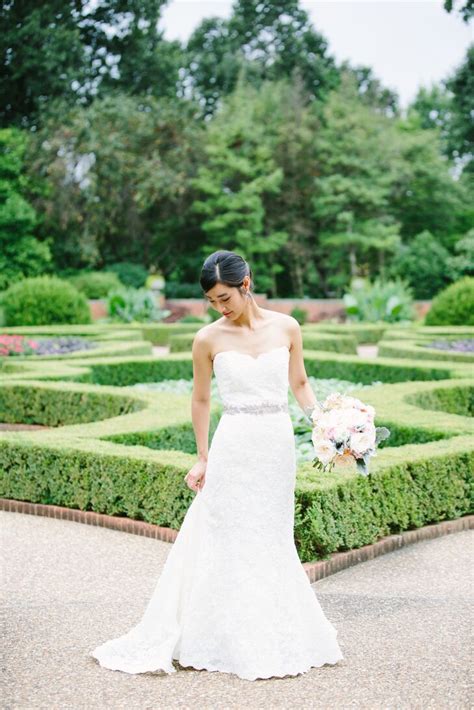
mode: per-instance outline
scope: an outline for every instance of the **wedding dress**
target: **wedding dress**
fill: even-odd
[[[235,350],[222,351],[216,354],[213,365],[223,410],[209,448],[204,487],[194,496],[166,560],[155,589],[139,623],[124,635],[107,641],[89,653],[105,668],[135,674],[158,670],[175,673],[174,659],[183,667],[233,673],[246,680],[301,674],[313,667],[337,663],[343,656],[336,638],[337,630],[325,616],[299,559],[293,538],[296,459],[293,428],[288,409],[288,346],[281,346],[254,356]]]

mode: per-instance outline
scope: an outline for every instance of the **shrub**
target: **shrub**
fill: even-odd
[[[372,284],[364,279],[354,279],[351,284],[351,291],[342,296],[349,319],[364,322],[378,322],[382,321],[391,322],[405,321],[413,319],[413,309],[412,292],[407,282],[400,279],[392,281],[383,281],[378,277]]]
[[[448,258],[447,265],[451,273],[451,280],[455,281],[465,276],[474,276],[474,228],[472,228],[460,239],[455,243],[454,247],[455,255]]]
[[[202,323],[206,322],[206,319],[202,317],[191,314],[187,314],[179,319],[178,322],[181,323]]]
[[[121,288],[110,292],[108,298],[108,311],[111,318],[123,322],[129,322],[136,321],[141,322],[158,321],[170,313],[160,310],[156,305],[154,295],[152,291],[145,289]]]
[[[390,266],[390,275],[394,277],[403,278],[408,281],[413,291],[414,297],[418,299],[430,299],[441,289],[447,286],[452,280],[446,267],[447,261],[450,257],[449,253],[439,241],[429,231],[425,230],[414,237],[409,244],[403,244],[394,258]]]
[[[434,298],[430,309],[425,318],[425,325],[474,325],[474,277],[465,276],[442,291]]]
[[[85,296],[76,289],[73,285],[54,276],[43,276],[32,278],[26,278],[14,284],[4,292],[2,300],[6,326],[27,325],[77,324],[85,324],[91,322],[90,310]]]
[[[215,309],[209,306],[206,312],[206,316],[210,322],[212,322],[216,321],[222,317],[223,317],[221,313]]]
[[[198,283],[188,283],[184,282],[166,281],[164,291],[164,296],[169,299],[176,298],[196,298],[198,299],[203,297],[202,290]]]
[[[43,219],[37,212],[31,200],[37,191],[36,176],[28,173],[29,158],[27,157],[32,136],[30,132],[17,127],[9,126],[0,129],[0,202],[1,206],[0,229],[0,291],[7,288],[23,278],[40,276],[52,270],[51,238],[41,241],[34,236]]]
[[[89,299],[97,299],[106,298],[110,291],[121,287],[121,283],[118,276],[114,273],[110,272],[92,271],[84,271],[69,278],[69,281],[82,293]]]
[[[295,318],[298,322],[301,326],[302,325],[307,321],[308,314],[307,310],[298,307],[294,307],[291,312],[291,316]]]
[[[106,267],[106,271],[115,274],[121,283],[127,287],[136,288],[142,288],[145,284],[149,272],[140,264],[129,262],[116,262]]]

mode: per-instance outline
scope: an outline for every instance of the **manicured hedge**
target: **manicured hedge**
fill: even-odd
[[[138,382],[192,377],[192,359],[189,352],[155,359],[149,356],[78,358],[73,361],[7,362],[0,374],[0,402],[7,421],[45,423],[57,427],[42,431],[0,432],[0,496],[9,498],[55,504],[140,519],[178,529],[194,494],[182,480],[195,461],[195,440],[190,416],[191,396],[133,389],[122,386]],[[376,425],[389,427],[391,435],[371,461],[371,477],[365,478],[344,468],[322,476],[307,462],[298,467],[295,497],[295,539],[302,562],[325,557],[337,550],[349,549],[373,542],[384,535],[471,513],[474,445],[472,419],[473,378],[470,364],[448,361],[370,358],[304,349],[306,372],[317,377],[340,377],[365,383],[380,379],[384,384],[351,394],[376,407]],[[211,402],[210,441],[218,421],[220,408]],[[114,329],[103,329],[111,337]]]
[[[41,440],[7,441],[3,436],[0,440],[0,470],[3,475],[0,485],[0,497],[52,504],[134,518],[177,529],[181,524],[186,510],[194,494],[183,481],[186,472],[195,463],[195,458],[178,451],[157,452],[139,447],[131,447],[127,452],[119,451],[119,447],[105,442],[94,442],[94,446],[84,440],[55,441]]]
[[[422,445],[413,445],[377,453],[380,459],[377,466],[372,463],[372,474],[368,477],[352,474],[338,474],[327,480],[316,474],[309,464],[304,464],[299,468],[296,495],[295,530],[295,542],[302,561],[325,558],[334,552],[352,549],[374,542],[384,536],[419,527],[442,520],[455,519],[474,512],[472,473],[474,469],[474,446],[471,435]]]
[[[406,401],[427,410],[435,410],[468,417],[474,417],[474,385],[470,386],[463,385],[455,387],[439,387],[426,392],[422,392],[418,391],[407,397]]]
[[[412,340],[439,339],[458,339],[474,337],[474,327],[470,326],[428,326],[418,327],[410,326],[401,328],[399,326],[386,330],[383,336],[383,341],[394,340],[401,340],[405,339]]]
[[[142,356],[97,358],[75,358],[73,362],[59,361],[20,363],[6,362],[0,372],[0,382],[3,374],[9,378],[28,378],[53,380],[64,379],[103,385],[124,386],[132,385],[138,382],[156,382],[166,379],[191,379],[193,374],[192,357],[190,353],[174,353],[163,357]],[[319,351],[304,350],[303,354],[307,374],[319,378],[335,378],[370,384],[375,381],[388,382],[399,382],[415,380],[439,380],[454,377],[472,377],[472,367],[465,363],[453,363],[449,361],[421,361],[392,358],[362,358],[357,356]]]
[[[143,339],[150,341],[154,345],[167,346],[171,335],[185,333],[196,333],[199,329],[203,327],[203,323],[185,323],[181,324],[177,323],[175,324],[141,324],[135,327],[140,331]]]
[[[429,362],[421,363],[404,360],[374,360],[336,354],[327,355],[317,351],[304,351],[306,373],[315,377],[344,379],[369,384],[375,380],[394,382],[419,379],[418,380],[446,379],[455,368],[449,363],[437,366]],[[79,381],[120,386],[132,385],[138,382],[151,382],[169,379],[192,379],[192,357],[188,354],[176,354],[162,358],[117,358],[93,362],[83,376],[74,378]]]
[[[472,383],[465,379],[440,382],[407,382],[364,390],[364,400],[376,406],[378,425],[413,428],[426,438],[430,432],[449,437],[439,441],[381,449],[371,463],[372,476],[367,480],[352,472],[338,470],[329,475],[318,474],[307,462],[298,468],[295,502],[296,540],[301,559],[305,561],[368,543],[387,533],[466,514],[473,509],[468,486],[472,483],[474,441],[470,434],[472,422],[468,417],[439,410],[430,412],[429,418],[420,418],[420,408],[408,399],[423,398],[422,407],[433,404],[438,407],[441,399],[451,411],[463,411],[472,391]],[[195,461],[195,457],[174,449],[153,450],[140,445],[122,446],[117,441],[138,442],[155,437],[171,445],[180,446],[176,433],[188,427],[188,444],[190,440],[189,417],[190,400],[187,396],[108,388],[100,388],[98,396],[123,394],[146,408],[99,422],[69,426],[43,432],[0,432],[0,496],[68,506],[116,515],[122,515],[179,528],[193,494],[183,482],[184,476]],[[90,395],[98,389],[91,385],[43,383],[43,391],[49,390],[58,398],[62,387],[69,391],[63,402],[73,403],[72,394]],[[21,411],[24,394],[19,386],[8,384],[9,397],[19,397],[16,410]],[[217,414],[214,408],[211,412],[211,437]],[[30,387],[37,393],[38,383]]]
[[[302,326],[302,334],[318,332],[323,332],[346,336],[351,335],[356,338],[357,344],[375,344],[381,339],[386,331],[389,327],[388,323],[377,324],[351,323],[333,324],[322,321],[315,324],[306,324]]]
[[[302,561],[324,558],[335,551],[350,549],[373,542],[384,535],[472,513],[474,509],[471,490],[474,455],[472,436],[427,444],[403,447],[393,456],[393,449],[378,453],[378,461],[373,459],[371,477],[338,472],[326,477],[317,477],[309,463],[299,468],[295,496],[295,541]],[[128,517],[178,529],[194,494],[182,481],[196,458],[177,451],[153,451],[133,446],[121,452],[119,446],[102,442],[71,441],[55,442],[32,438],[31,433],[29,439],[19,442],[0,437],[0,470],[4,473],[0,485],[0,495],[7,498],[59,505]]]
[[[472,375],[470,366],[463,363],[424,361],[391,358],[365,358],[334,353],[330,357],[322,352],[304,351],[305,368],[308,375],[321,378],[335,378],[370,384],[376,381],[395,383],[410,380],[436,380],[463,375],[467,377]]]
[[[48,383],[39,382],[19,383],[12,382],[0,384],[0,421],[10,423],[40,424],[53,427],[86,422],[93,422],[141,410],[146,407],[146,402],[130,397],[125,396],[119,392],[92,391],[65,383]]]
[[[344,335],[339,335],[327,333],[320,333],[316,334],[308,333],[303,333],[303,348],[306,350],[312,350],[351,354],[357,354],[358,339],[352,334]]]
[[[327,333],[320,333],[314,334],[305,332],[303,335],[303,345],[305,349],[354,354],[357,354],[357,339],[352,335],[335,335]],[[195,333],[171,335],[169,339],[170,352],[191,352]]]

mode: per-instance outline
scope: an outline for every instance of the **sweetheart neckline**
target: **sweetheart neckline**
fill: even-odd
[[[283,345],[260,353],[255,357],[251,354],[232,349],[228,350],[220,351],[216,353],[212,362],[214,363],[217,357],[225,353],[237,353],[237,354],[249,357],[253,360],[256,361],[262,356],[284,348],[290,353],[290,349],[287,345]]]

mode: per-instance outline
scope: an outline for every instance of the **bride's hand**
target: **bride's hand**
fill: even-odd
[[[207,464],[207,462],[199,460],[193,466],[186,475],[184,479],[188,486],[193,490],[197,492],[203,488],[205,481],[205,475]]]

